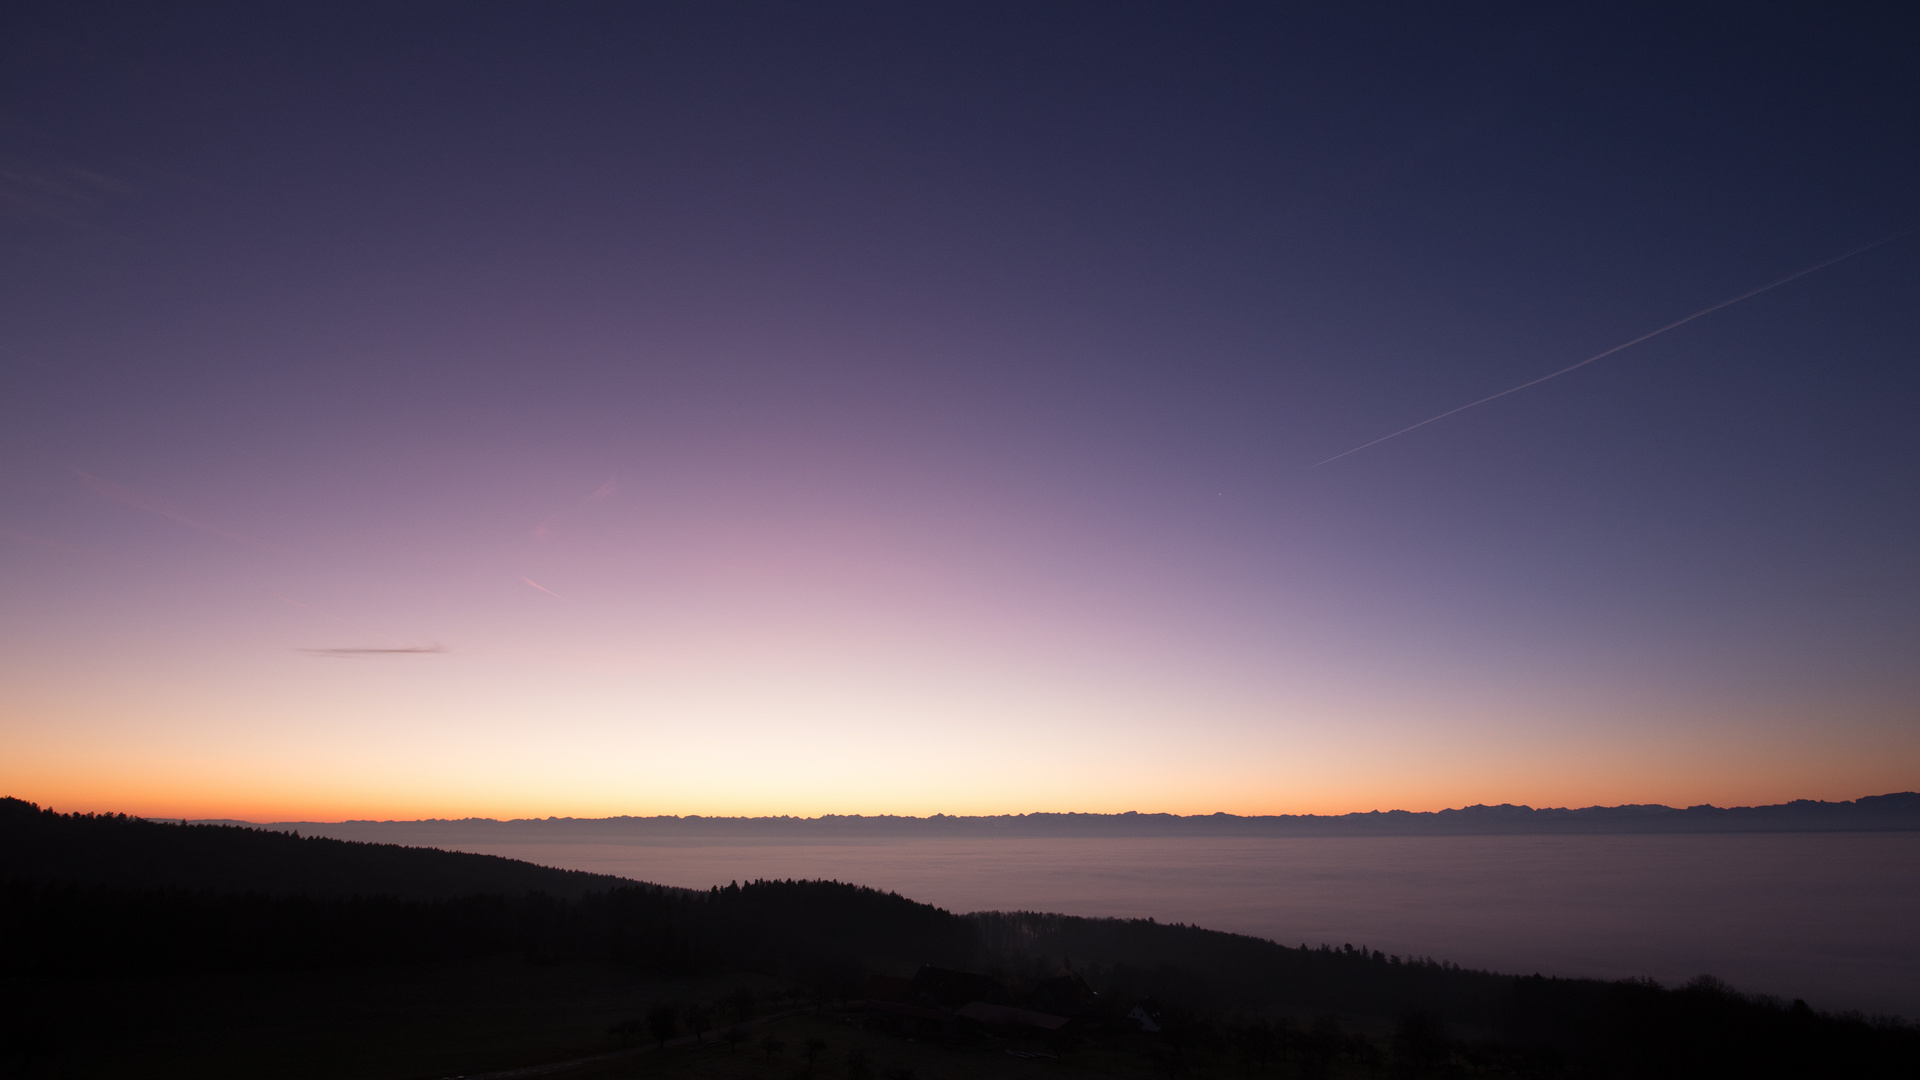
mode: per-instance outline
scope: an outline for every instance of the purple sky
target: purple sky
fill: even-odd
[[[1276,9],[1166,5],[97,7],[23,3],[0,18],[0,789],[64,808],[239,817],[1094,810],[1327,811],[1490,802],[1766,802],[1920,787],[1919,234],[1886,244],[1564,376],[1317,467],[1327,457],[1593,355],[1718,302],[1919,223],[1920,98],[1912,12],[1805,9],[1724,20],[1650,6]]]

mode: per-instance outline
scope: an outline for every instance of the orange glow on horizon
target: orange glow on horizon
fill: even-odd
[[[127,777],[122,784],[74,777],[34,784],[17,781],[4,793],[60,812],[113,813],[163,820],[229,820],[262,823],[288,821],[511,819],[643,817],[686,817],[963,816],[1012,816],[1041,813],[1210,815],[1219,812],[1237,816],[1294,815],[1333,816],[1391,810],[1422,812],[1506,803],[1537,808],[1661,804],[1678,807],[1707,803],[1724,807],[1783,803],[1796,799],[1843,801],[1914,788],[1891,776],[1834,776],[1814,791],[1785,778],[1769,784],[1729,778],[1715,785],[1596,785],[1556,790],[1460,791],[1436,787],[1375,796],[1366,791],[1324,792],[1315,797],[1288,798],[1249,792],[1142,800],[1116,796],[1073,803],[981,803],[958,798],[945,801],[850,803],[843,798],[810,797],[789,802],[717,797],[677,803],[572,797],[501,799],[474,792],[400,796],[388,791],[328,792],[323,785],[289,787],[216,780],[186,785]]]

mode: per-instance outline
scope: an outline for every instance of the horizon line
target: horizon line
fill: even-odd
[[[780,822],[797,823],[843,821],[907,822],[1020,820],[1034,818],[1152,818],[1187,821],[1226,819],[1254,821],[1282,819],[1331,820],[1394,816],[1434,816],[1484,810],[1538,813],[1635,810],[1661,812],[1765,810],[1805,806],[1844,807],[1872,800],[1912,796],[1920,799],[1920,791],[1906,790],[1859,796],[1849,800],[1793,799],[1775,803],[1721,806],[1711,803],[1676,806],[1660,803],[1591,804],[1583,807],[1477,803],[1434,810],[1377,809],[1339,813],[1277,813],[1249,814],[1226,811],[1186,814],[1163,811],[1032,811],[991,814],[886,814],[828,813],[811,816],[782,814],[740,815],[706,814],[619,814],[590,817],[566,815],[502,818],[480,816],[404,818],[348,818],[332,821],[313,819],[285,819],[266,821],[238,818],[143,817],[155,821],[182,821],[192,824],[291,825],[518,823],[639,821],[648,822]]]

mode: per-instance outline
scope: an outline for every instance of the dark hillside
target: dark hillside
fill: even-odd
[[[1103,919],[1028,912],[970,914],[988,956],[1054,958],[1086,968],[1106,992],[1153,997],[1203,1011],[1258,1011],[1276,1007],[1389,1017],[1418,1012],[1461,1024],[1492,1025],[1507,1019],[1513,976],[1464,969],[1431,959],[1392,957],[1353,946],[1287,947],[1268,940],[1185,925],[1141,920]]]
[[[1270,941],[1177,924],[1018,912],[972,914],[984,955],[1011,967],[1039,971],[1072,962],[1108,1001],[1157,1000],[1168,1008],[1184,1038],[1197,1045],[1213,1043],[1222,1055],[1249,1030],[1229,1019],[1273,1014],[1371,1017],[1424,1027],[1429,1041],[1463,1061],[1499,1050],[1518,1050],[1537,1075],[1615,1077],[1920,1077],[1920,1030],[1904,1022],[1817,1013],[1803,1003],[1745,996],[1707,976],[1673,990],[1648,980],[1609,981],[1515,976],[1471,970],[1430,959],[1390,956],[1353,945],[1289,948]]]
[[[972,951],[973,927],[950,913],[876,890],[829,882],[757,882],[704,892],[663,888],[616,878],[550,869],[496,857],[295,836],[232,826],[182,826],[109,815],[61,815],[11,798],[0,804],[0,955],[13,971],[109,973],[333,968],[464,961],[506,954],[614,962],[667,975],[722,969],[801,972],[814,982],[857,985],[860,966],[874,960],[964,962]]]
[[[350,842],[230,825],[181,825],[108,814],[59,814],[18,799],[0,797],[0,878],[141,890],[169,889],[323,899],[370,895],[424,901],[485,894],[512,895],[539,892],[558,898],[576,898],[589,892],[639,884],[623,878],[550,868],[499,857],[393,845]]]

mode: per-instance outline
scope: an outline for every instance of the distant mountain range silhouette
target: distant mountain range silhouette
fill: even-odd
[[[1575,808],[1535,808],[1510,804],[1478,805],[1434,812],[1378,811],[1340,815],[1213,815],[1040,813],[991,816],[931,816],[713,817],[689,816],[517,819],[435,819],[416,821],[281,822],[267,828],[324,832],[337,837],[405,843],[430,843],[432,838],[471,835],[505,840],[594,842],[658,836],[663,838],[738,837],[808,840],[839,837],[1121,837],[1574,835],[1901,831],[1920,830],[1920,792],[1901,792],[1836,802],[1800,800],[1774,805],[1725,808],[1707,805],[1678,808],[1654,804]]]

